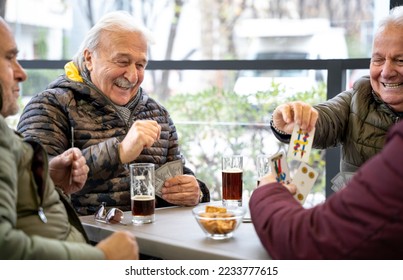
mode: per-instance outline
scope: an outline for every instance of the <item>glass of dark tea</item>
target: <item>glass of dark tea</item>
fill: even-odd
[[[132,221],[135,224],[141,224],[150,223],[154,222],[155,218],[155,169],[154,164],[150,163],[135,163],[130,165],[130,183],[131,181],[130,189],[131,199]]]
[[[224,206],[242,206],[243,179],[243,155],[230,155],[228,156],[223,156],[222,161],[222,201]]]

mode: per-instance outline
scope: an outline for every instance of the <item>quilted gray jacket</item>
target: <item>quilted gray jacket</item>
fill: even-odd
[[[167,110],[160,104],[149,96],[141,89],[138,94],[141,94],[140,101],[131,113],[130,123],[125,122],[112,102],[96,89],[91,87],[84,83],[73,81],[62,75],[49,85],[48,89],[34,96],[25,108],[17,128],[25,137],[32,137],[39,140],[45,147],[50,156],[56,156],[71,147],[72,143],[71,127],[74,127],[74,146],[81,149],[90,169],[88,181],[81,191],[71,196],[72,202],[79,214],[85,215],[94,213],[101,202],[106,202],[108,206],[116,206],[125,211],[130,211],[130,188],[128,167],[120,162],[118,155],[118,145],[124,138],[132,123],[137,120],[155,120],[160,124],[162,129],[160,139],[150,148],[145,148],[135,162],[147,162],[156,164],[156,168],[168,162],[183,158],[178,145],[178,137],[175,126]],[[200,188],[203,194],[203,201],[209,201],[209,191],[204,183],[198,180]],[[157,208],[172,205],[157,197]],[[194,174],[189,168],[184,167],[184,174]]]

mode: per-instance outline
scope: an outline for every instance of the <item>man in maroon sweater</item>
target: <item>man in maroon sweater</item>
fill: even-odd
[[[292,195],[296,190],[294,185],[280,185],[271,174],[261,179],[260,187],[254,191],[249,204],[253,224],[262,243],[273,259],[403,259],[403,131],[403,122],[399,122],[389,131],[386,144],[382,151],[363,165],[345,188],[329,197],[326,202],[310,209],[304,209],[295,199]]]

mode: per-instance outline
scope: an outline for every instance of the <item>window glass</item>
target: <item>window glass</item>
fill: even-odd
[[[336,0],[322,1],[315,0],[299,1],[295,0],[285,1],[262,0],[248,1],[235,0],[231,1],[199,0],[176,1],[172,0],[150,1],[111,0],[97,1],[63,0],[13,0],[6,3],[5,19],[14,27],[16,36],[21,49],[21,59],[70,59],[77,49],[87,30],[105,13],[112,10],[126,10],[133,14],[155,34],[156,43],[150,48],[150,60],[172,59],[176,60],[191,59],[267,59],[259,54],[281,52],[297,54],[301,52],[308,53],[309,59],[326,58],[346,58],[369,57],[371,47],[373,27],[388,11],[390,2],[381,0],[354,0],[341,2]],[[48,7],[43,9],[35,10],[37,6]]]

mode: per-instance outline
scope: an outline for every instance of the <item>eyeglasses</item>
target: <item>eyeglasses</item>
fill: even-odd
[[[102,203],[98,209],[95,214],[95,219],[96,221],[110,224],[116,224],[121,223],[119,224],[127,225],[126,224],[122,222],[124,215],[123,211],[119,209],[115,208],[112,208],[107,211],[106,208],[106,204],[107,203],[103,202]]]

